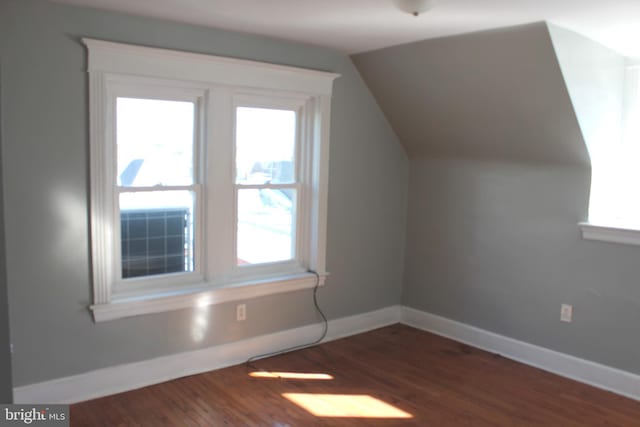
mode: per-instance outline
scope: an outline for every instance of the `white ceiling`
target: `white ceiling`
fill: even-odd
[[[355,53],[425,39],[546,20],[589,37],[627,56],[640,57],[640,0],[435,0],[435,6],[423,15],[416,17],[398,10],[392,0],[54,0],[64,3],[100,8],[140,15],[263,35],[333,48],[348,53]]]

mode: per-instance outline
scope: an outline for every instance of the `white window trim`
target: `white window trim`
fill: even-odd
[[[90,97],[91,237],[94,299],[91,308],[96,322],[138,315],[221,303],[310,288],[324,284],[326,277],[326,238],[330,103],[333,83],[338,74],[279,65],[170,50],[129,45],[84,38],[83,42],[88,48],[89,93]],[[307,252],[307,271],[267,276],[246,277],[238,276],[216,281],[197,280],[180,287],[154,288],[153,292],[141,290],[114,290],[116,281],[113,276],[114,238],[106,212],[113,212],[111,196],[103,190],[109,186],[110,172],[105,169],[111,154],[99,151],[95,147],[105,147],[107,124],[107,79],[136,79],[175,81],[178,87],[185,86],[188,90],[203,88],[207,94],[209,90],[239,89],[242,94],[258,94],[262,91],[279,92],[295,97],[306,97],[314,125],[310,155],[312,166],[308,176],[310,187],[314,189],[308,200],[308,235],[303,250]],[[215,269],[215,259],[204,267]],[[230,136],[217,134],[214,138]]]
[[[115,113],[115,100],[119,97],[154,97],[159,96],[164,99],[192,102],[196,105],[196,119],[194,161],[196,163],[195,172],[197,176],[201,175],[202,169],[199,163],[203,157],[203,151],[202,142],[204,137],[203,114],[207,96],[207,88],[182,83],[178,85],[161,80],[137,79],[130,76],[123,77],[106,74],[104,82],[108,84],[109,90],[105,90],[105,94],[110,100],[106,100],[106,105],[111,106],[107,110],[105,117],[107,121],[113,121]],[[124,280],[113,277],[117,269],[112,269],[111,291],[112,299],[118,294],[122,293],[128,286],[143,292],[155,283],[158,288],[164,282],[168,287],[172,281],[171,275],[157,277],[151,279],[143,277]],[[194,246],[195,258],[195,268],[193,272],[181,273],[181,280],[186,284],[202,283],[204,279],[204,272],[201,267],[202,254],[204,249],[201,239],[196,239]],[[203,199],[201,179],[196,179],[192,185],[179,186],[180,189],[192,191],[196,194],[196,201],[195,206],[197,229],[202,227]],[[109,195],[113,192],[112,184],[115,180],[115,168],[107,169],[103,177],[95,177],[97,183],[103,187],[97,197]],[[118,259],[120,248],[117,243],[119,239],[113,239],[109,245],[113,259]],[[175,189],[159,189],[153,188],[135,189],[131,187],[125,187],[131,191],[155,191],[160,190],[175,191]],[[114,141],[114,136],[109,133],[110,126],[105,126],[105,137]],[[113,150],[101,151],[107,159],[115,154]],[[114,218],[118,216],[118,206],[112,206],[111,211]],[[103,264],[98,261],[99,268],[110,268]],[[107,164],[116,163],[109,160],[103,160]],[[103,201],[111,203],[106,196]],[[107,148],[110,144],[104,144],[102,148]]]
[[[193,307],[201,307],[235,301],[313,288],[317,285],[324,286],[328,272],[317,275],[310,273],[279,277],[275,279],[268,279],[234,283],[224,286],[212,287],[206,284],[186,286],[181,291],[168,291],[164,293],[156,293],[152,297],[130,296],[122,295],[108,303],[90,306],[93,312],[94,320],[98,322],[145,314],[157,313]]]
[[[302,192],[313,185],[313,180],[307,176],[299,176],[295,184],[297,191],[296,205],[297,219],[295,228],[295,247],[297,251],[293,259],[284,262],[268,263],[248,267],[244,266],[233,265],[230,273],[232,280],[253,275],[258,277],[266,275],[271,275],[280,268],[281,264],[288,264],[293,271],[300,268],[304,261],[309,258],[307,248],[309,244],[304,238],[311,226],[306,219],[310,216],[312,208],[306,205]],[[303,97],[293,97],[276,102],[260,94],[250,94],[245,92],[236,95],[233,100],[234,108],[241,107],[272,108],[276,109],[281,108],[286,110],[295,111],[298,119],[299,133],[308,127],[308,122],[314,120],[314,106],[308,105],[309,101]],[[313,159],[305,158],[304,148],[300,142],[302,138],[298,135],[298,146],[296,150],[296,165],[309,164]],[[232,222],[235,226],[233,232],[237,234],[237,203],[238,191],[245,186],[234,181],[233,197],[235,202]]]
[[[620,226],[603,225],[599,225],[583,222],[578,224],[582,234],[582,238],[586,240],[591,240],[630,245],[640,245],[640,229],[624,228]]]

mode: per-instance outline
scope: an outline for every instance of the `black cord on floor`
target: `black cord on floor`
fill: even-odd
[[[249,367],[253,367],[252,362],[258,359],[275,356],[289,352],[306,348],[316,345],[323,341],[327,334],[328,330],[328,321],[317,300],[317,292],[320,286],[321,277],[318,273],[312,270],[308,271],[316,276],[316,282],[313,291],[313,301],[316,312],[322,317],[323,327],[323,331],[320,337],[312,342],[272,352],[256,355],[251,357],[245,362]]]

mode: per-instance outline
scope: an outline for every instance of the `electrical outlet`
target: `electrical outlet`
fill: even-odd
[[[246,320],[246,304],[238,304],[236,308],[236,317],[237,321],[242,321]]]
[[[572,305],[565,304],[561,304],[561,316],[560,320],[564,322],[571,322],[572,320],[572,313],[573,309]]]

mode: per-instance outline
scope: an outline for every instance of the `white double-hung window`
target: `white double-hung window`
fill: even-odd
[[[337,74],[248,61],[85,39],[89,54],[91,141],[90,148],[92,261],[94,293],[93,315],[96,321],[235,300],[313,287],[324,282],[329,126],[331,88]]]

